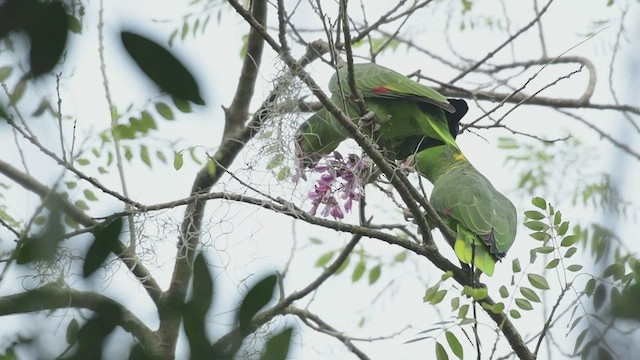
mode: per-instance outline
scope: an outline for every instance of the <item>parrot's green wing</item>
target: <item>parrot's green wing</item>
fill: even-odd
[[[424,137],[439,140],[451,146],[457,148],[454,137],[451,133],[445,113],[454,114],[457,110],[445,97],[429,87],[416,82],[394,71],[376,64],[355,64],[353,69],[356,87],[362,94],[369,109],[374,112],[381,124],[380,132],[395,150],[397,154],[410,155],[416,151],[415,145],[420,146],[420,141],[413,140],[405,143],[406,137],[414,137],[417,133]],[[348,83],[348,72],[347,67],[343,67],[330,79],[329,88],[334,97],[347,99],[346,103],[350,101],[351,93]]]
[[[517,220],[516,209],[509,199],[495,189],[488,179],[475,169],[458,150],[445,146],[440,146],[424,150],[416,155],[416,164],[419,172],[425,175],[434,185],[430,200],[435,209],[445,218],[450,226],[458,234],[454,249],[461,262],[471,263],[488,275],[492,275],[496,261],[502,258],[515,240]]]
[[[446,97],[431,88],[416,82],[395,71],[373,63],[355,64],[353,68],[356,87],[362,94],[364,98],[384,98],[394,100],[407,100],[426,104],[430,104],[450,113],[454,113],[457,109],[450,104]],[[329,83],[329,89],[332,94],[344,94],[348,97],[352,94],[348,84],[348,71],[346,66],[343,66],[331,79]]]

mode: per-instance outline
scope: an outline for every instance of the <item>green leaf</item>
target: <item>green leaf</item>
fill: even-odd
[[[547,281],[544,277],[537,274],[528,274],[528,279],[532,286],[534,286],[534,287],[542,290],[546,290],[550,289],[550,288]]]
[[[545,269],[552,269],[556,267],[559,263],[559,259],[557,258],[553,259],[545,266]]]
[[[576,318],[571,325],[570,329],[569,327],[568,333],[570,333],[580,322],[583,319],[584,315]]]
[[[62,224],[60,206],[52,200],[48,200],[43,204],[51,209],[45,226],[35,236],[27,236],[18,243],[16,263],[21,264],[26,264],[31,262],[44,261],[53,261],[56,256],[60,242],[64,239],[65,228]],[[12,219],[3,211],[0,205],[0,217]]]
[[[149,151],[146,145],[141,145],[140,151],[140,155],[141,159],[147,166],[151,168],[152,166],[149,154]]]
[[[67,15],[68,27],[68,29],[74,33],[78,34],[82,32],[82,25],[80,21],[80,20],[73,16],[69,15]]]
[[[88,277],[94,273],[105,261],[111,252],[115,250],[116,245],[119,241],[119,236],[122,230],[123,224],[123,220],[120,216],[113,218],[109,218],[95,228],[94,233],[94,240],[88,250],[83,266],[83,277]]]
[[[561,246],[566,247],[572,246],[574,244],[580,239],[580,236],[578,235],[571,235],[564,237],[561,243]]]
[[[162,102],[157,102],[155,105],[156,110],[164,119],[169,120],[174,120],[175,118],[172,109],[166,104]]]
[[[276,154],[275,156],[270,159],[266,166],[266,169],[271,170],[278,166],[282,164],[285,159],[283,154]]]
[[[183,113],[191,113],[192,111],[190,103],[187,101],[179,99],[175,97],[172,97],[173,102],[176,108]]]
[[[546,200],[540,197],[534,197],[532,200],[532,204],[542,210],[546,210],[547,204]]]
[[[273,336],[266,342],[265,350],[260,357],[260,360],[285,360],[289,352],[290,342],[292,335],[293,329],[289,327]]]
[[[573,264],[567,267],[567,269],[568,271],[575,272],[582,270],[583,266],[578,264]]]
[[[161,150],[157,150],[159,151],[156,151],[156,156],[161,162],[166,164],[167,160],[165,155],[164,154]]]
[[[546,216],[546,215],[536,210],[530,210],[524,212],[525,216],[532,220],[541,220],[545,218]]]
[[[175,170],[179,170],[183,165],[183,156],[181,152],[176,152],[174,155],[174,160],[173,165]]]
[[[566,252],[564,256],[565,258],[569,258],[574,255],[577,251],[577,248],[575,247],[570,247]]]
[[[90,160],[89,160],[85,158],[78,158],[76,161],[76,163],[80,166],[85,166],[90,164]]]
[[[335,251],[330,251],[321,255],[318,259],[315,264],[316,267],[322,267],[329,263],[329,262],[333,257],[335,253]]]
[[[452,311],[454,311],[458,309],[460,305],[460,298],[458,297],[453,297],[451,300],[451,305]]]
[[[585,286],[584,293],[589,297],[591,297],[593,294],[596,286],[596,282],[595,278],[590,278],[592,279],[588,280],[586,285]]]
[[[439,303],[443,300],[447,293],[447,290],[443,289],[438,291],[434,294],[434,295],[430,300],[429,302],[433,305],[435,305]]]
[[[353,282],[357,282],[363,275],[366,269],[366,263],[362,260],[360,260],[357,264],[353,272],[351,277]]]
[[[181,40],[184,40],[188,34],[189,32],[189,24],[185,21],[183,24],[181,32]]]
[[[482,308],[495,314],[501,314],[505,307],[504,303],[500,302],[492,305],[490,305],[487,303],[482,303]]]
[[[577,352],[580,347],[580,346],[584,340],[585,336],[586,336],[589,329],[588,328],[584,330],[577,336],[575,345],[574,349],[574,353],[578,353]]]
[[[29,36],[30,42],[29,62],[31,67],[30,72],[33,76],[39,76],[49,72],[53,69],[60,59],[65,49],[67,41],[69,25],[68,24],[68,17],[61,1],[53,1],[51,2],[32,2],[27,6],[29,13],[29,20],[24,22],[24,29]]]
[[[2,105],[1,103],[0,105],[0,117],[1,119],[10,120],[10,118],[5,109]]]
[[[537,253],[548,254],[553,252],[554,250],[554,248],[550,246],[541,246],[543,247],[538,247],[531,250],[532,251]]]
[[[516,305],[523,310],[529,311],[534,309],[533,308],[533,307],[529,301],[525,299],[521,298],[516,298],[515,301]]]
[[[151,129],[157,129],[157,125],[152,115],[148,111],[144,111],[141,113],[140,124],[140,125],[143,131],[146,132]]]
[[[461,306],[458,313],[458,318],[462,318],[461,319],[465,318],[467,314],[469,309],[469,305],[467,304],[465,304]]]
[[[536,240],[545,242],[551,239],[551,236],[545,231],[537,231],[535,232],[530,234],[530,237]]]
[[[399,253],[394,257],[394,260],[397,262],[404,262],[407,258],[407,251],[403,251]]]
[[[242,301],[237,314],[238,327],[244,332],[249,326],[251,321],[257,312],[265,306],[271,301],[275,287],[277,283],[277,275],[270,275],[262,279],[252,287]]]
[[[524,226],[534,231],[545,231],[549,228],[548,225],[541,221],[535,220],[531,220],[533,221],[528,221],[523,223]]]
[[[347,257],[338,268],[334,273],[334,275],[338,275],[344,271],[348,266],[350,262],[350,257]]]
[[[439,282],[433,286],[428,288],[426,291],[424,296],[423,299],[424,302],[431,301],[439,289],[441,283]]]
[[[125,159],[130,162],[133,157],[133,154],[130,147],[126,146],[124,146],[124,150]]]
[[[88,204],[84,201],[80,199],[74,202],[74,205],[80,209],[85,211],[88,210],[89,210],[89,208]]]
[[[79,329],[79,325],[78,321],[74,318],[69,323],[67,327],[66,334],[66,340],[68,345],[74,345],[77,341],[78,333]]]
[[[557,231],[558,235],[563,236],[565,235],[569,228],[569,222],[567,222],[565,221],[558,226]]]
[[[375,265],[369,272],[369,283],[370,285],[375,283],[379,278],[381,274],[381,266],[379,265]]]
[[[521,271],[521,267],[519,261],[519,259],[515,258],[512,262],[512,271],[513,273],[517,273]]]
[[[2,66],[4,67],[0,67],[0,82],[4,82],[11,74],[13,70],[14,69],[10,66]]]
[[[83,192],[84,195],[87,200],[92,201],[98,201],[98,199],[94,193],[90,190],[89,189],[85,189]]]
[[[445,272],[441,275],[441,281],[444,281],[452,277],[453,277],[453,272],[449,270]]]
[[[291,168],[289,167],[281,167],[276,176],[276,178],[278,181],[282,181],[291,177]]]
[[[554,225],[559,225],[561,223],[562,219],[562,215],[560,211],[557,211],[554,215]]]
[[[214,292],[213,283],[213,279],[209,270],[207,262],[202,252],[199,252],[195,258],[193,265],[193,276],[191,282],[192,293],[191,297],[184,305],[182,314],[183,320],[183,326],[189,345],[191,357],[199,359],[203,358],[210,357],[213,350],[210,346],[206,332],[206,316],[211,307]]]
[[[514,309],[513,309],[509,311],[510,316],[514,319],[518,319],[522,317],[521,316],[520,312]]]
[[[595,292],[593,297],[593,301],[594,309],[598,312],[604,303],[606,296],[606,289],[604,285],[605,284],[601,284],[596,287]]]
[[[10,102],[11,104],[16,105],[22,97],[26,88],[27,83],[26,78],[23,78],[16,84],[12,92],[11,91]]]
[[[467,285],[465,285],[462,290],[463,294],[467,295],[473,298],[475,301],[479,301],[485,299],[488,295],[488,290],[485,288],[473,288]]]
[[[603,272],[603,278],[607,278],[613,276],[614,280],[618,280],[619,279],[624,275],[625,265],[620,263],[614,263],[608,266],[607,267]]]
[[[436,349],[435,347],[436,355],[436,360],[448,360],[449,358],[445,349],[439,342],[436,342]]]
[[[502,298],[507,298],[509,296],[509,292],[507,288],[504,285],[499,288],[499,293]]]
[[[311,243],[319,245],[324,243],[323,242],[321,239],[320,239],[316,237],[310,237],[309,240]]]
[[[463,348],[462,347],[456,336],[451,332],[446,330],[445,335],[445,336],[450,347],[452,351],[459,359],[463,360],[464,356]]]
[[[521,287],[520,290],[521,294],[528,300],[534,302],[541,302],[541,300],[538,296],[532,289],[525,287]]]
[[[140,35],[125,31],[121,33],[121,38],[126,50],[146,75],[159,86],[161,90],[167,92],[174,97],[201,105],[205,103],[201,96],[199,87],[197,81],[188,69],[175,57],[166,49],[160,45]]]

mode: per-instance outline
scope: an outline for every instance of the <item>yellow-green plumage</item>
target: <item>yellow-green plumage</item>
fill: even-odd
[[[425,148],[445,143],[457,148],[455,141],[458,129],[458,123],[467,110],[466,101],[454,99],[450,101],[433,89],[409,79],[394,71],[375,64],[356,64],[353,68],[356,86],[364,98],[367,108],[375,114],[379,125],[377,141],[386,149],[390,157],[397,159],[403,159]],[[340,142],[349,136],[333,116],[325,110],[320,110],[301,125],[298,134],[298,157],[313,160],[316,154],[325,154],[334,150]],[[348,84],[348,67],[343,67],[330,79],[329,88],[332,94],[332,101],[342,108],[356,124],[360,118],[353,101]]]
[[[516,209],[509,199],[495,189],[488,179],[481,174],[462,154],[458,149],[445,145],[424,150],[416,155],[416,169],[434,184],[429,201],[457,235],[454,251],[463,263],[473,263],[479,269],[488,275],[492,275],[494,271],[495,261],[502,258],[515,240],[517,221]]]

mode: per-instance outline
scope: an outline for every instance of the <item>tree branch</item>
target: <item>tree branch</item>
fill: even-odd
[[[353,344],[352,339],[334,328],[327,323],[318,316],[305,309],[301,309],[293,307],[289,307],[284,310],[284,313],[296,315],[298,317],[307,325],[316,331],[324,333],[339,340],[352,352],[361,360],[369,360],[370,358],[361,350]],[[310,319],[316,325],[309,324]]]
[[[63,288],[62,286],[51,284],[36,289],[16,294],[0,297],[0,316],[51,310],[71,308],[79,308],[88,309],[98,313],[102,312],[105,308],[116,309],[121,316],[113,319],[121,328],[133,335],[146,351],[150,354],[157,354],[158,338],[145,324],[125,307],[115,300],[93,292],[86,292]]]
[[[66,199],[46,186],[42,184],[32,177],[21,172],[9,164],[0,159],[0,172],[27,190],[33,192],[42,199],[49,197],[55,198],[57,203],[61,206],[62,211],[78,223],[86,227],[96,226],[97,222],[71,203]],[[119,241],[115,243],[114,254],[121,260],[144,287],[154,303],[158,304],[159,299],[162,292],[159,285],[148,270],[126,246]]]
[[[257,31],[251,28],[248,37],[246,54],[244,60],[238,85],[236,89],[236,93],[229,108],[225,110],[225,127],[223,136],[226,137],[243,127],[248,115],[249,106],[253,96],[256,81],[262,58],[264,46],[264,40]],[[267,0],[253,0],[251,8],[252,14],[261,26],[265,26],[266,22],[267,8]]]
[[[507,45],[513,41],[519,36],[525,32],[539,21],[542,16],[548,9],[554,0],[549,0],[545,6],[540,10],[532,20],[517,32],[511,36],[496,48],[488,53],[486,56],[465,70],[449,81],[449,84],[453,84],[478,68],[501,50]]]
[[[192,267],[195,251],[199,244],[200,236],[206,201],[199,201],[198,195],[208,193],[212,187],[221,177],[250,139],[254,137],[261,128],[264,121],[268,115],[268,111],[277,100],[282,92],[282,88],[288,85],[287,81],[283,80],[276,83],[273,90],[253,116],[252,120],[245,126],[237,126],[245,121],[235,111],[243,112],[244,107],[231,108],[226,111],[226,122],[236,122],[233,132],[227,128],[221,145],[214,155],[212,159],[217,165],[215,173],[211,173],[209,166],[204,166],[197,174],[193,184],[191,192],[193,201],[188,203],[183,220],[177,255],[170,287],[162,296],[163,303],[159,310],[161,322],[160,330],[164,346],[171,346],[166,351],[171,353],[175,352],[175,344],[180,325],[180,313],[173,310],[183,304],[192,274]],[[322,50],[317,44],[311,44],[304,55],[297,64],[301,67],[318,58]],[[266,31],[263,25],[263,19],[256,19],[247,12],[253,21],[252,31],[259,34],[263,38]],[[258,11],[257,15],[266,16],[266,12]],[[254,11],[260,7],[254,4]],[[240,98],[235,104],[242,104]],[[239,7],[246,11],[241,5],[234,3]],[[248,75],[244,79],[249,81]],[[266,2],[267,0],[255,0]]]
[[[228,0],[229,4],[253,27],[260,30],[265,40],[289,67],[309,88],[318,99],[332,114],[371,158],[394,186],[404,201],[417,219],[421,219],[422,215],[416,199],[422,207],[440,223],[436,224],[445,235],[452,235],[433,208],[419,193],[402,173],[393,168],[365,135],[355,125],[344,112],[332,102],[309,75],[291,56],[288,52],[283,50],[277,43],[236,0]],[[512,347],[522,359],[533,359],[533,355],[522,341],[520,335],[504,313],[496,314],[486,311],[503,330],[503,333],[507,336]],[[440,255],[435,244],[425,244],[421,249],[426,252],[425,256],[433,262],[438,257],[443,259],[459,272],[464,273]],[[462,284],[471,285],[465,273],[462,277],[454,271],[454,278]],[[484,302],[493,303],[492,299],[488,298]],[[550,0],[547,6],[554,0]]]

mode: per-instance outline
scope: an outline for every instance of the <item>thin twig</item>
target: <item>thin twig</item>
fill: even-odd
[[[535,18],[517,32],[511,36],[496,48],[488,53],[487,55],[470,67],[449,81],[449,84],[453,84],[475,70],[490,59],[507,45],[513,41],[519,36],[525,32],[539,21],[539,20],[553,2],[555,0],[549,0],[547,3],[535,17]]]

